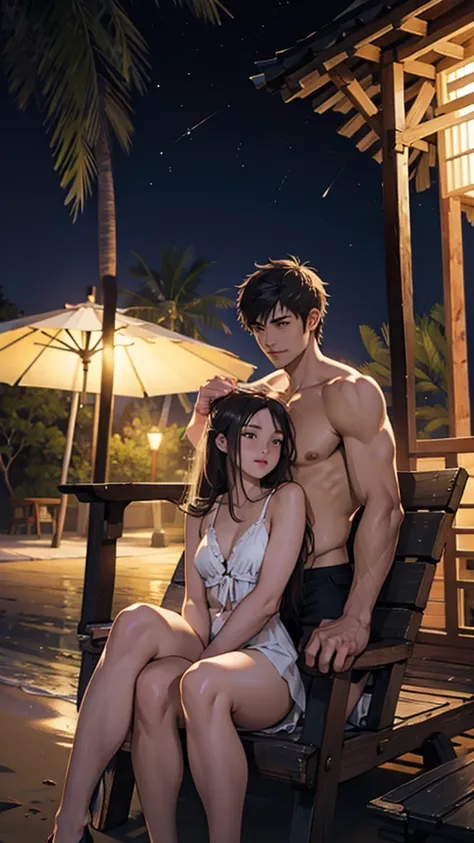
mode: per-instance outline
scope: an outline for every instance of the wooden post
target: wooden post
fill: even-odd
[[[404,82],[404,67],[390,56],[384,56],[382,72],[382,132],[383,154],[383,193],[385,249],[391,364],[392,392],[392,416],[397,448],[397,461],[399,470],[408,470],[410,466],[410,452],[415,452],[416,442],[415,390],[414,369],[414,322],[409,195],[408,148],[397,146],[397,136],[405,127]]]
[[[460,199],[452,197],[446,198],[440,197],[441,240],[442,244],[444,301],[446,333],[448,351],[447,368],[449,433],[450,437],[471,436],[471,427],[465,304],[462,229]]]
[[[112,420],[114,369],[114,344],[115,318],[117,298],[117,282],[115,276],[103,276],[103,300],[104,304],[103,317],[103,338],[101,387],[97,445],[93,483],[106,482],[107,462]]]

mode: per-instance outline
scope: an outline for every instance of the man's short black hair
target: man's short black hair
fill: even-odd
[[[237,305],[237,317],[247,331],[251,332],[257,323],[266,321],[278,305],[301,317],[304,327],[310,311],[315,308],[320,312],[320,320],[315,330],[315,337],[319,343],[321,339],[323,323],[327,308],[327,295],[324,283],[313,268],[293,257],[287,259],[275,260],[270,259],[268,264],[262,265],[256,264],[256,271],[249,275],[238,288]]]

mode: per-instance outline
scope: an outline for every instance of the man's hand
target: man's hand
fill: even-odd
[[[349,669],[356,657],[364,651],[368,643],[370,631],[370,627],[363,624],[357,618],[344,615],[337,620],[322,620],[318,628],[313,631],[310,639],[305,649],[305,662],[308,667],[313,667],[318,656],[318,668],[323,673],[328,673],[332,664],[334,671],[339,672]]]
[[[237,384],[237,380],[232,378],[217,375],[208,381],[200,388],[195,405],[195,410],[199,415],[206,416],[209,414],[211,402],[219,397],[229,394],[234,390]]]

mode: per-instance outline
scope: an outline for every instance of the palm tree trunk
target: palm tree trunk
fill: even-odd
[[[111,154],[108,136],[104,129],[99,138],[96,149],[96,154],[98,189],[98,216],[99,238],[99,271],[101,280],[106,275],[116,276],[117,270],[116,239],[116,220],[115,197]]]
[[[159,430],[163,431],[167,426],[171,407],[172,399],[172,395],[165,395],[162,406],[159,423]]]
[[[107,274],[116,278],[117,268],[116,227],[116,214],[114,185],[111,153],[108,135],[106,129],[102,129],[95,149],[97,170],[98,198],[98,231],[100,290],[100,300],[103,304],[103,279]],[[95,395],[95,414],[97,421],[93,428],[92,453],[94,457],[92,464],[93,478],[94,473],[99,421],[99,405],[100,395]],[[107,480],[108,470],[108,459],[107,461],[106,476],[101,479],[105,482]],[[111,427],[112,408],[111,406],[108,427]]]

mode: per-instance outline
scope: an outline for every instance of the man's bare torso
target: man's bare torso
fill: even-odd
[[[310,519],[313,525],[315,545],[314,558],[308,562],[308,567],[318,567],[341,564],[348,560],[346,546],[350,531],[352,515],[360,504],[350,484],[341,438],[332,427],[325,411],[322,391],[334,379],[355,374],[349,367],[335,363],[328,367],[328,377],[321,383],[298,390],[293,395],[289,390],[288,377],[284,371],[278,371],[259,381],[259,385],[267,387],[285,401],[296,430],[297,459],[295,480],[301,484],[307,495]]]

